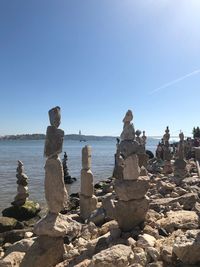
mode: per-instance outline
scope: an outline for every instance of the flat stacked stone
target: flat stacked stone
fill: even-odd
[[[24,166],[22,162],[20,161],[18,161],[18,166],[16,170],[17,171],[17,175],[16,173],[18,187],[17,188],[17,194],[14,199],[15,200],[11,203],[13,206],[17,206],[19,207],[24,205],[29,195],[28,192],[28,181],[27,183],[28,178],[26,174],[24,172]]]
[[[183,178],[187,176],[188,174],[187,165],[187,161],[185,159],[186,154],[185,153],[185,148],[184,135],[182,131],[179,135],[180,140],[178,146],[176,159],[174,163],[174,175],[177,177]]]
[[[129,110],[126,114],[125,118],[123,119],[124,125],[123,131],[121,135],[121,141],[119,147],[120,154],[118,158],[118,163],[120,162],[122,169],[122,176],[115,180],[114,185],[115,192],[117,196],[118,200],[114,201],[114,213],[115,217],[119,224],[120,228],[124,231],[129,231],[135,226],[144,221],[148,209],[149,203],[147,198],[145,195],[149,187],[149,180],[148,176],[140,176],[140,170],[137,153],[139,149],[139,145],[135,138],[135,132],[134,127],[131,121],[133,118],[132,112]]]
[[[93,175],[91,169],[91,147],[89,146],[84,146],[82,150],[82,162],[81,179],[81,183],[80,202],[80,215],[81,217],[84,221],[89,218],[92,212],[96,209],[97,205],[97,199],[94,195],[93,179]]]

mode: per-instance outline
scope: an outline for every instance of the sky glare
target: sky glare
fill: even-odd
[[[200,0],[194,0],[95,0],[16,0],[0,0],[0,135],[30,133],[45,133],[48,123],[48,110],[57,105],[61,107],[62,117],[61,127],[66,134],[75,133],[81,130],[83,134],[106,135],[119,135],[122,129],[122,120],[127,110],[131,109],[134,114],[133,122],[136,129],[146,130],[147,135],[162,135],[168,124],[172,135],[177,135],[181,129],[186,136],[191,134],[193,126],[200,126],[199,114],[200,78],[200,55],[199,51],[200,43]]]

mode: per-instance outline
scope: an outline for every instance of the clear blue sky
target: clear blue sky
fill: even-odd
[[[53,0],[0,0],[0,135],[27,133],[45,133],[48,123],[48,110],[52,107],[58,105],[62,108],[62,123],[60,127],[65,130],[65,134],[76,133],[81,129],[83,134],[108,135],[119,135],[122,129],[122,119],[128,108],[134,112],[134,124],[136,129],[145,129],[148,135],[159,135],[164,133],[165,126],[169,125],[172,135],[177,134],[181,128],[188,135],[193,127],[200,124],[199,114],[200,104],[200,36],[200,0],[194,0]]]

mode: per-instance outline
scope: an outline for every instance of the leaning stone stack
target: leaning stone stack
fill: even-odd
[[[132,123],[131,122],[133,118],[132,112],[129,109],[124,119],[124,127],[121,136],[121,141],[119,145],[119,149],[120,153],[119,157],[118,162],[121,162],[122,172],[122,176],[115,180],[114,187],[118,199],[114,203],[114,213],[120,227],[124,231],[129,231],[135,226],[144,221],[145,216],[148,210],[149,203],[147,198],[145,195],[149,187],[149,178],[146,176],[140,176],[140,170],[138,162],[138,158],[137,154],[139,145],[137,141],[135,141],[135,131]]]
[[[84,146],[82,150],[82,161],[81,180],[81,184],[80,203],[80,215],[81,217],[84,221],[89,218],[92,212],[96,209],[97,203],[97,199],[94,195],[93,179],[93,175],[91,169],[91,147],[89,146]]]
[[[28,178],[24,172],[24,167],[22,162],[20,161],[18,161],[17,174],[16,173],[18,187],[17,188],[17,195],[16,195],[14,200],[11,204],[14,206],[18,206],[19,207],[24,205],[29,195],[28,192],[28,181],[27,183]]]
[[[65,132],[57,127],[60,125],[60,107],[55,107],[49,111],[49,114],[51,126],[48,125],[46,137],[44,154],[47,158],[45,166],[45,196],[49,212],[45,217],[35,224],[34,229],[34,233],[38,236],[31,247],[27,252],[20,266],[23,267],[51,267],[62,261],[64,252],[64,242],[63,238],[66,234],[69,239],[77,235],[80,230],[79,224],[66,216],[61,214],[60,211],[64,209],[67,205],[68,194],[65,188],[62,164],[58,154],[62,152],[62,148],[64,133]]]

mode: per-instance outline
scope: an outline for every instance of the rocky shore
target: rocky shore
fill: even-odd
[[[127,113],[123,121],[124,126],[120,141],[117,145],[115,169],[112,177],[106,179],[93,186],[93,180],[91,159],[92,155],[91,148],[86,146],[82,152],[81,188],[79,193],[70,195],[67,201],[69,205],[64,205],[64,200],[67,194],[65,190],[61,191],[63,178],[60,169],[59,158],[51,156],[55,146],[51,146],[48,139],[46,142],[46,155],[48,155],[46,167],[46,196],[49,212],[41,220],[39,211],[31,218],[15,218],[4,214],[0,219],[0,267],[11,266],[30,267],[34,266],[43,267],[127,267],[191,267],[200,266],[200,193],[199,158],[185,159],[184,136],[180,134],[180,141],[175,158],[170,154],[169,141],[170,136],[168,127],[164,136],[164,144],[163,148],[164,158],[156,157],[150,160],[145,156],[145,135],[135,140],[134,126],[131,124],[132,112]],[[50,186],[56,178],[60,172],[60,181],[55,189]],[[56,163],[55,173],[49,172],[51,165]],[[58,139],[56,150],[60,152],[61,144]],[[59,194],[58,202],[53,197]],[[52,125],[50,130],[57,131]],[[18,191],[17,203],[20,198]],[[22,207],[27,203],[22,201]]]

